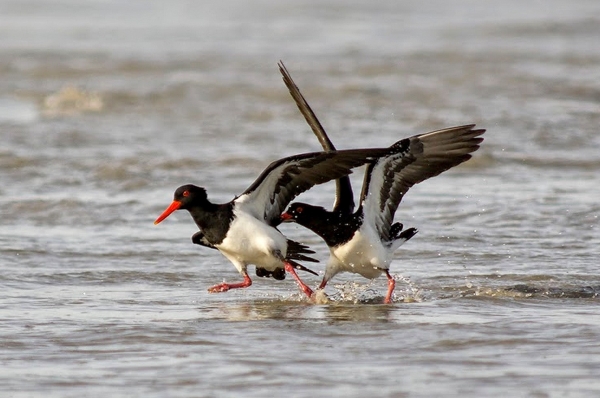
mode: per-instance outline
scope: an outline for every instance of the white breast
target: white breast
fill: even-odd
[[[357,273],[367,278],[371,279],[380,275],[384,269],[388,269],[392,259],[392,252],[382,245],[381,241],[376,231],[370,226],[363,224],[350,241],[343,245],[331,249],[331,256],[327,266],[325,278],[329,279],[339,272],[348,272]]]
[[[279,231],[263,222],[243,212],[237,212],[235,219],[232,222],[225,238],[222,243],[216,246],[224,255],[234,263],[238,262],[245,265],[250,264],[256,265],[271,271],[282,266],[282,262],[273,256],[273,251],[280,251],[283,257],[287,251],[287,242],[285,238]]]

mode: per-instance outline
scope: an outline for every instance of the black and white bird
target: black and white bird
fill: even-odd
[[[238,283],[222,283],[209,288],[209,292],[223,292],[231,289],[249,287],[252,283],[247,271],[247,265],[254,264],[257,268],[257,276],[272,276],[278,279],[284,279],[287,270],[297,282],[301,290],[309,297],[314,293],[296,274],[295,268],[303,268],[293,260],[306,260],[309,253],[307,247],[296,242],[290,242],[276,227],[281,221],[280,215],[294,197],[316,185],[351,174],[351,169],[393,153],[401,148],[393,146],[389,148],[378,148],[308,153],[287,157],[273,162],[263,171],[254,183],[239,196],[227,203],[215,204],[209,201],[205,189],[191,184],[181,186],[175,191],[173,203],[155,220],[156,225],[177,210],[187,209],[200,230],[192,239],[194,243],[218,249],[225,257],[231,261],[244,279]]]
[[[336,180],[336,197],[332,211],[305,203],[294,203],[281,215],[282,221],[295,222],[311,230],[324,239],[330,250],[330,255],[322,281],[318,289],[324,289],[329,280],[341,272],[357,273],[368,279],[373,279],[384,273],[388,280],[388,289],[383,302],[391,303],[396,280],[389,273],[394,251],[417,233],[417,229],[411,228],[403,231],[403,226],[400,222],[393,223],[395,213],[403,197],[413,185],[435,176],[471,158],[470,154],[478,149],[484,129],[474,129],[475,125],[465,125],[426,133],[401,140],[390,147],[395,149],[391,154],[381,157],[367,166],[358,208],[356,212],[349,176],[345,176]],[[325,150],[336,150],[314,113],[292,79],[284,64],[280,63],[280,69],[285,83],[300,110]]]

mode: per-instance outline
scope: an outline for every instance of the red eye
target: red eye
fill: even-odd
[[[183,197],[188,197],[190,194],[191,193],[187,190],[185,190],[182,194]]]
[[[303,212],[303,208],[304,207],[300,206],[296,208],[296,212],[299,214]]]

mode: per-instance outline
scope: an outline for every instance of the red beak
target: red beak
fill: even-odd
[[[292,220],[293,218],[293,216],[286,212],[285,212],[280,215],[281,222],[288,222]]]
[[[174,200],[171,204],[154,222],[155,225],[159,223],[169,216],[172,213],[177,210],[181,207],[181,202],[176,200]]]

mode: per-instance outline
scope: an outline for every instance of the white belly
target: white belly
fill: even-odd
[[[339,272],[348,272],[357,273],[367,278],[372,279],[378,277],[383,271],[388,269],[392,259],[392,253],[382,245],[380,239],[375,231],[370,230],[366,227],[358,230],[350,241],[343,245],[332,249],[330,259],[326,271],[325,278],[329,279]]]
[[[226,257],[235,264],[238,271],[242,272],[249,263],[266,269],[272,271],[283,266],[282,262],[272,254],[277,250],[285,257],[287,250],[287,243],[286,239],[280,232],[273,228],[249,215],[243,213],[236,216],[231,224],[228,232],[222,243],[216,246],[222,253]]]

